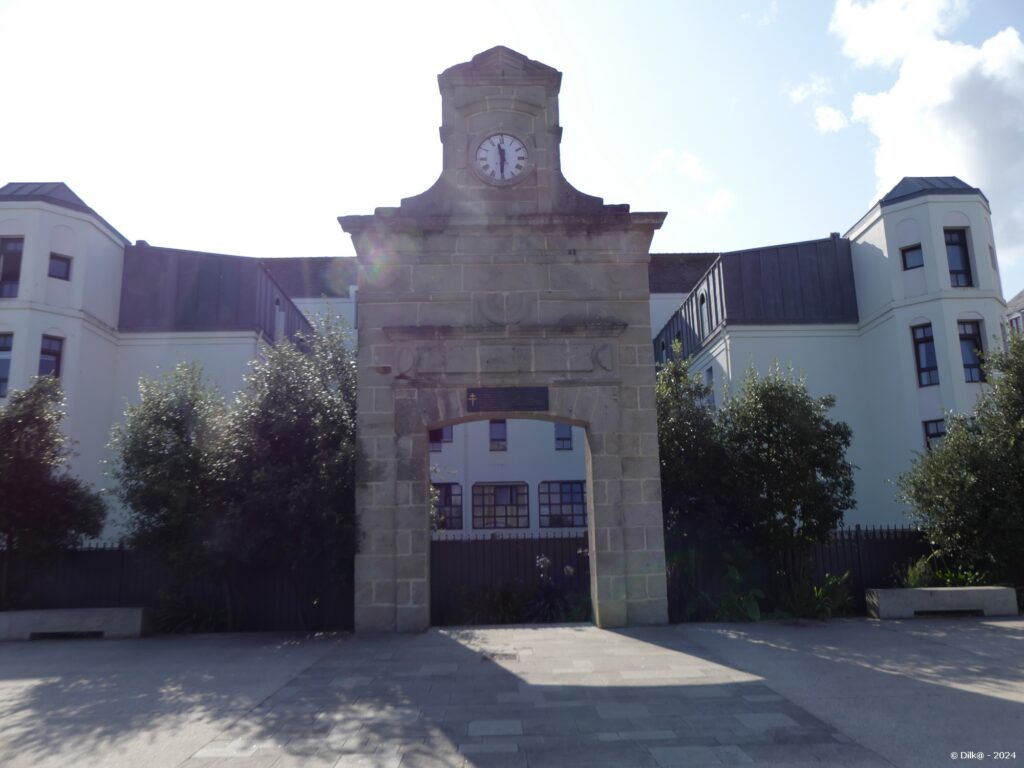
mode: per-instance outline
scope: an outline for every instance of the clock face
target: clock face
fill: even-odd
[[[481,143],[476,151],[474,163],[477,171],[484,179],[495,183],[510,182],[520,177],[526,171],[528,154],[526,147],[520,140],[509,134],[499,133],[490,136]]]

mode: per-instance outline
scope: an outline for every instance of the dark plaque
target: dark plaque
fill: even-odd
[[[486,387],[484,388],[468,388],[467,393],[467,412],[524,411],[549,411],[549,391],[547,387]]]

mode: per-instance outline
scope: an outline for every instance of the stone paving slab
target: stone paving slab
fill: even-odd
[[[992,736],[1002,723],[1005,742],[987,747],[1022,750],[1008,724],[1019,723],[1024,686],[1018,660],[1024,625],[1007,625],[915,624],[894,633],[862,621],[803,627],[772,625],[692,625],[611,632],[588,626],[435,630],[422,634],[299,639],[292,636],[218,636],[90,643],[11,644],[0,657],[0,764],[7,768],[48,768],[55,766],[158,768],[399,768],[447,766],[528,768],[718,766],[902,766],[946,764],[947,753],[915,761],[859,728],[862,722],[913,723],[915,730],[898,735],[917,745],[926,726],[911,711],[957,711],[967,729],[949,736],[965,739],[964,749],[987,748],[971,736],[972,706],[985,715]],[[958,671],[956,659],[971,661]]]

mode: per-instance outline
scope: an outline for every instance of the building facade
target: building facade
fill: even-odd
[[[971,411],[984,386],[978,353],[1004,344],[1006,304],[1003,300],[988,202],[982,192],[953,177],[905,178],[842,237],[720,254],[655,338],[656,356],[667,360],[674,340],[680,340],[684,355],[692,356],[692,370],[714,386],[718,402],[728,387],[739,385],[748,367],[763,372],[776,362],[804,375],[811,394],[836,396],[832,417],[848,422],[854,435],[848,458],[855,466],[857,508],[847,515],[848,523],[891,524],[903,521],[905,511],[896,498],[895,479],[910,466],[913,457],[943,435],[946,413]]]

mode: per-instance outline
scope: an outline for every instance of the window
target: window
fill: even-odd
[[[507,422],[504,420],[491,420],[489,423],[489,429],[490,451],[507,451]]]
[[[70,257],[54,253],[51,253],[49,259],[48,276],[66,281],[70,281],[71,261]]]
[[[901,249],[903,267],[904,271],[923,267],[923,254],[921,244],[915,244]]]
[[[473,529],[529,528],[529,491],[526,483],[515,483],[513,484],[474,484],[473,489],[473,500],[472,519]]]
[[[0,298],[17,298],[20,279],[20,273],[23,245],[23,238],[0,238]]]
[[[1024,333],[1024,316],[1020,315],[1016,315],[1009,320],[1011,330],[1018,335]]]
[[[6,397],[8,390],[10,365],[13,342],[13,333],[0,334],[0,397]]]
[[[705,338],[708,334],[710,330],[710,318],[708,308],[706,295],[700,294],[698,304],[698,311],[699,331],[701,339]]]
[[[926,450],[931,450],[941,439],[946,434],[945,423],[944,419],[923,421]]]
[[[585,483],[581,481],[546,481],[539,484],[539,519],[541,528],[557,528],[578,527],[587,526],[586,511]]]
[[[447,426],[436,429],[429,430],[429,452],[441,452],[443,443],[453,443],[453,426]]]
[[[57,337],[43,336],[42,340],[38,373],[39,376],[51,375],[59,379],[61,372],[61,364],[63,340]]]
[[[984,380],[979,353],[982,348],[981,328],[979,321],[962,321],[957,323],[966,382],[980,382]]]
[[[572,428],[570,424],[554,423],[555,449],[559,451],[566,450],[572,450]]]
[[[462,486],[458,483],[435,483],[434,487],[437,493],[435,522],[439,530],[461,530],[463,526],[462,501]]]
[[[967,246],[967,231],[962,229],[945,230],[945,239],[951,286],[956,287],[971,287],[973,284]]]
[[[912,330],[919,387],[931,386],[939,384],[939,379],[933,334],[931,324],[913,327]]]
[[[704,371],[704,384],[708,391],[706,396],[704,405],[712,410],[716,408],[714,385],[714,370],[712,365]]]

